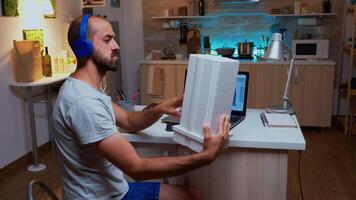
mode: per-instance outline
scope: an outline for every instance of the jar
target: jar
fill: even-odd
[[[301,3],[300,0],[295,0],[294,3],[294,14],[300,14],[301,7]]]
[[[300,13],[301,12],[303,14],[309,13],[308,12],[308,4],[303,2],[301,5]]]

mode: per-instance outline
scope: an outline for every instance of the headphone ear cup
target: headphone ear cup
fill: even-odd
[[[87,58],[91,56],[93,52],[93,46],[91,42],[92,41],[86,40],[77,40],[73,42],[73,48],[74,54],[75,54],[77,58]]]

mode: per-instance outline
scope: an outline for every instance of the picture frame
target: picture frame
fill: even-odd
[[[23,39],[26,40],[39,41],[40,43],[41,51],[44,51],[44,38],[43,29],[24,29],[23,32]]]
[[[50,1],[50,5],[47,6],[51,6],[47,9],[50,9],[51,13],[52,14],[48,13],[46,14],[45,12],[44,17],[47,18],[56,18],[56,0],[48,0]]]
[[[82,1],[82,6],[83,8],[88,7],[104,6],[105,6],[105,0],[82,0],[81,3]]]
[[[2,16],[10,17],[14,17],[19,16],[18,5],[18,0],[1,0],[1,6]]]

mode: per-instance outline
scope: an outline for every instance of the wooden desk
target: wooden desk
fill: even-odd
[[[265,110],[255,109],[247,109],[246,119],[240,124],[232,130],[233,135],[230,139],[227,149],[210,165],[193,171],[189,173],[184,177],[178,177],[177,180],[170,181],[170,183],[189,184],[201,188],[204,194],[205,199],[212,200],[220,199],[229,200],[242,199],[244,200],[267,199],[275,200],[286,199],[288,159],[288,151],[293,150],[305,150],[305,141],[302,133],[300,127],[296,128],[271,128],[263,127],[259,114]],[[155,156],[170,155],[183,155],[192,152],[186,148],[176,144],[172,139],[173,132],[169,132],[165,131],[165,125],[159,121],[136,135],[124,133],[128,140],[134,143],[139,152],[152,151],[160,152]],[[292,117],[297,121],[296,116]]]
[[[51,119],[52,119],[51,115],[52,111],[51,92],[51,84],[64,80],[71,74],[69,73],[62,73],[60,74],[55,74],[51,77],[46,77],[34,82],[16,82],[14,81],[10,83],[11,86],[16,87],[23,87],[27,88],[27,100],[29,113],[29,117],[31,130],[32,152],[34,161],[32,165],[30,165],[27,169],[30,171],[41,171],[45,169],[47,167],[43,164],[40,164],[38,160],[37,144],[36,127],[34,115],[34,109],[32,97],[32,88],[35,87],[46,86],[48,91],[47,108],[48,125],[50,137],[51,139],[52,129],[53,131],[52,123]]]

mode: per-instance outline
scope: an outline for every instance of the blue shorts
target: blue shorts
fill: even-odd
[[[160,184],[159,182],[132,182],[134,183],[129,183],[129,189],[125,196],[124,196],[122,200],[159,200]]]

